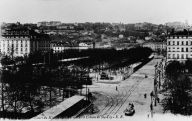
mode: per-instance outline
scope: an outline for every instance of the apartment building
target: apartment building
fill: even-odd
[[[182,61],[184,61],[188,59],[191,59],[192,57],[192,36],[186,35],[169,35],[167,38],[167,62],[170,61],[175,60],[184,62]]]
[[[150,48],[154,51],[162,50],[160,51],[165,50],[166,50],[166,42],[146,42],[142,44],[142,47],[146,47]]]
[[[16,25],[9,27],[7,27],[1,30],[0,41],[0,52],[5,55],[20,56],[28,55],[29,54],[35,51],[46,51],[50,49],[50,39],[48,35],[42,33],[38,33],[26,27],[24,27],[21,25],[20,24],[18,25],[14,24]]]

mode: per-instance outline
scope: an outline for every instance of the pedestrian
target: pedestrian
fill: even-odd
[[[153,96],[153,90],[150,94],[151,98],[151,102],[152,102]]]
[[[147,96],[146,92],[144,95],[144,98],[148,97]]]
[[[116,85],[116,87],[116,92],[118,89]]]
[[[153,90],[150,94],[151,98],[153,95]]]
[[[159,104],[160,100],[159,97],[157,97],[157,101]]]
[[[134,107],[133,103],[131,103],[131,109],[135,108]]]
[[[151,102],[150,107],[151,112],[153,110],[153,106]]]

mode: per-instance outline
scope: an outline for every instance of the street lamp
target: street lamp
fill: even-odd
[[[159,87],[160,90],[161,83],[161,78],[160,77],[161,73],[160,75],[161,71],[162,70],[158,70],[159,74],[159,85],[158,83]]]

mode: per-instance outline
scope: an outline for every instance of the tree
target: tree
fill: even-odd
[[[22,109],[26,107],[30,106],[30,111],[34,112],[35,101],[36,101],[39,99],[35,97],[38,96],[38,91],[37,91],[40,86],[36,84],[37,83],[33,81],[32,74],[32,66],[31,66],[27,64],[23,64],[18,70],[13,69],[3,70],[2,74],[2,78],[5,84],[6,83],[8,85],[6,88],[7,95],[5,96],[7,97],[6,104],[9,104],[9,108],[14,110],[14,113],[21,113]]]
[[[188,72],[192,73],[192,61],[191,60],[187,60],[185,64],[185,68],[189,71]]]
[[[12,57],[10,57],[6,55],[7,56],[3,56],[1,60],[1,64],[4,65],[2,66],[12,64],[14,61],[10,58]]]
[[[190,94],[192,86],[192,81],[184,74],[185,72],[183,71],[185,66],[184,64],[181,64],[175,60],[167,65],[165,73],[166,73],[166,79],[164,82],[163,87],[165,92],[164,94],[165,98],[162,101],[162,106],[164,107],[164,111],[168,111],[169,109],[172,113],[176,114],[191,115],[192,115],[192,95]]]
[[[169,80],[171,81],[165,83],[167,90],[167,92],[165,96],[167,98],[163,99],[162,104],[164,108],[164,111],[168,111],[169,109],[172,113],[176,114],[191,115],[192,113],[192,97],[190,93],[192,84],[189,78],[185,76],[179,75],[177,79],[173,80]]]
[[[166,68],[165,71],[166,75],[169,79],[174,78],[180,73],[181,73],[182,69],[182,65],[177,61],[172,61],[174,62],[169,63]]]

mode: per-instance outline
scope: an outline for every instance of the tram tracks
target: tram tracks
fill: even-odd
[[[100,110],[100,111],[97,115],[101,116],[108,115],[116,115],[118,112],[126,102],[129,97],[130,97],[132,93],[138,86],[141,82],[143,80],[138,80],[134,83],[136,84],[133,84],[129,90],[127,90],[127,87],[123,87],[123,92],[121,88],[121,90],[118,90],[118,94],[114,95],[105,94],[110,98],[110,99],[102,110]]]

